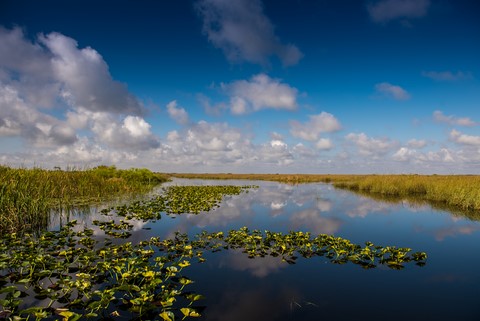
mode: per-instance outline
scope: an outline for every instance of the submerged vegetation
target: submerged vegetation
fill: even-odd
[[[225,195],[235,195],[248,190],[251,186],[172,186],[164,189],[162,194],[147,201],[107,209],[102,212],[105,216],[105,221],[93,221],[94,229],[85,228],[77,231],[76,222],[70,222],[58,231],[43,232],[39,236],[11,234],[3,234],[0,240],[0,318],[15,320],[41,319],[48,318],[52,319],[77,320],[81,318],[102,319],[117,317],[132,319],[157,319],[170,320],[200,316],[205,307],[200,305],[203,295],[189,291],[188,285],[195,283],[184,273],[192,263],[205,261],[204,251],[215,252],[222,250],[240,250],[250,258],[273,256],[293,265],[299,256],[306,258],[321,256],[333,263],[340,264],[351,262],[365,268],[373,268],[380,264],[395,269],[400,269],[409,261],[421,266],[425,264],[426,254],[422,252],[411,253],[411,249],[405,248],[375,246],[369,241],[363,247],[342,238],[323,234],[316,236],[302,232],[278,233],[267,231],[250,230],[246,227],[228,232],[202,232],[192,237],[177,232],[173,238],[164,239],[153,237],[133,244],[128,239],[135,220],[158,220],[162,213],[174,216],[181,213],[197,213],[214,209]],[[110,220],[111,215],[118,215],[121,217]],[[126,239],[119,243],[116,238]]]
[[[438,205],[440,204],[465,210],[480,210],[480,176],[468,175],[312,175],[261,174],[171,174],[171,176],[182,178],[223,179],[242,179],[275,181],[292,184],[322,182],[327,183],[332,183],[334,187],[349,190],[363,192],[372,195],[379,195],[401,197],[406,197],[413,196],[419,200],[425,201]]]
[[[4,233],[25,230],[36,230],[47,226],[51,209],[61,209],[81,203],[98,201],[103,200],[127,193],[139,193],[146,192],[154,186],[167,180],[165,176],[154,173],[146,169],[139,169],[121,170],[114,167],[100,166],[92,169],[82,170],[47,170],[38,168],[30,169],[16,169],[0,165],[0,232]]]

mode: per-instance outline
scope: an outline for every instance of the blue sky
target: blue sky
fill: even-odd
[[[479,173],[480,156],[480,4],[476,1],[458,0],[217,0],[115,1],[48,1],[2,0],[0,8],[0,163],[11,166],[72,167],[90,167],[105,164],[124,168],[143,167],[165,172],[367,173]]]

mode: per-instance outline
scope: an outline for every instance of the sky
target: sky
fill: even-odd
[[[179,0],[56,1],[0,0],[0,164],[13,167],[72,168],[89,168],[101,165],[114,165],[120,168],[142,167],[161,172],[302,173],[371,173],[480,174],[480,2],[476,0]]]

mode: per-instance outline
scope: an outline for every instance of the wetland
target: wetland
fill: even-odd
[[[346,320],[425,320],[477,320],[480,316],[476,301],[480,285],[478,251],[480,223],[475,219],[475,210],[436,205],[418,198],[377,194],[373,198],[362,192],[336,188],[332,184],[317,182],[291,184],[264,180],[237,180],[172,178],[144,196],[75,209],[51,216],[44,232],[3,233],[0,249],[0,318],[10,319],[121,320],[177,320],[194,318],[204,320]]]

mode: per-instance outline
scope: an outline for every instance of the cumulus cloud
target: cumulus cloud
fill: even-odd
[[[401,147],[400,149],[395,152],[392,156],[393,159],[397,161],[408,161],[416,157],[417,157],[418,153],[416,150],[405,147]]]
[[[330,139],[326,138],[320,138],[315,145],[316,148],[320,150],[329,150],[333,148],[333,144]]]
[[[230,109],[233,114],[239,115],[254,111],[258,111],[264,109],[276,109],[295,110],[297,107],[297,100],[298,90],[284,83],[277,79],[273,79],[265,74],[259,74],[254,76],[249,80],[240,80],[227,84],[221,84],[222,90],[230,96]]]
[[[295,137],[312,142],[316,140],[316,148],[322,150],[328,150],[332,148],[333,144],[330,139],[324,138],[319,138],[320,134],[324,133],[328,133],[335,132],[341,129],[341,125],[339,121],[331,114],[326,112],[321,112],[320,114],[314,115],[310,115],[308,121],[304,123],[299,122],[294,120],[290,122],[290,133]]]
[[[67,164],[82,167],[87,165],[94,166],[101,164],[131,164],[137,161],[138,157],[138,154],[130,151],[120,150],[112,150],[92,141],[86,137],[80,137],[74,144],[62,146],[55,149],[51,150],[44,154],[36,155],[36,162],[47,164],[50,166],[57,165],[63,167]]]
[[[130,93],[125,85],[114,80],[109,73],[108,66],[99,53],[90,47],[80,48],[75,40],[59,33],[40,34],[32,41],[28,39],[21,29],[15,28],[10,30],[0,27],[0,43],[8,45],[0,47],[0,136],[21,137],[35,149],[27,150],[21,157],[27,158],[39,163],[43,161],[48,164],[61,161],[88,163],[98,161],[132,160],[135,152],[156,148],[160,146],[158,138],[150,131],[151,127],[142,116],[144,108],[137,98]],[[54,108],[52,113],[45,111],[46,108]]]
[[[134,150],[145,150],[159,147],[160,144],[158,139],[150,130],[151,126],[142,117],[130,115],[123,118],[109,113],[101,112],[91,112],[84,110],[80,112],[87,116],[89,127],[95,135],[95,139],[100,143],[105,144],[113,148],[121,150],[123,149]]]
[[[425,147],[427,145],[427,141],[426,140],[422,140],[412,139],[408,141],[407,144],[408,147],[413,148],[419,149]]]
[[[401,147],[392,155],[392,159],[396,161],[403,162],[413,163],[426,165],[427,167],[435,163],[453,163],[458,161],[459,159],[456,154],[452,151],[446,148],[442,148],[437,151],[431,151],[423,153],[416,150],[405,147]]]
[[[382,0],[374,3],[370,3],[367,5],[367,9],[370,16],[373,21],[379,23],[385,23],[397,19],[402,19],[420,18],[426,15],[430,4],[430,0]]]
[[[452,82],[456,81],[472,79],[473,77],[471,73],[470,72],[466,72],[458,71],[456,73],[449,71],[444,71],[440,72],[434,71],[422,71],[422,76],[432,79],[436,81],[445,81]]]
[[[377,139],[368,137],[366,134],[362,133],[358,134],[354,133],[351,133],[345,136],[346,140],[351,142],[355,144],[359,151],[359,154],[363,156],[369,156],[376,157],[387,154],[389,152],[395,147],[396,143],[391,141],[387,139]]]
[[[167,104],[167,111],[170,117],[176,122],[182,125],[185,125],[189,123],[189,118],[188,114],[185,109],[177,105],[177,102],[174,100]]]
[[[226,123],[208,123],[204,121],[200,121],[180,131],[170,131],[164,144],[165,152],[165,156],[173,163],[193,165],[200,164],[206,165],[231,164],[240,164],[246,161],[251,153],[252,145],[248,139],[237,129],[229,127]]]
[[[433,116],[434,121],[448,124],[454,126],[454,125],[461,126],[475,126],[479,124],[467,117],[463,117],[459,118],[453,115],[448,115],[450,116],[444,115],[442,111],[436,110],[438,111],[434,111]]]
[[[200,121],[178,131],[172,131],[168,133],[167,138],[162,144],[162,153],[161,158],[167,161],[171,164],[176,164],[179,166],[196,166],[196,168],[205,168],[209,167],[218,169],[222,166],[239,167],[243,169],[248,168],[254,168],[258,171],[260,167],[264,166],[270,170],[275,166],[286,166],[292,164],[295,159],[291,149],[282,139],[272,139],[266,142],[258,144],[252,143],[248,134],[236,128],[232,128],[227,123],[209,123],[204,121]]]
[[[40,112],[28,105],[20,96],[18,91],[14,88],[8,85],[4,86],[0,81],[0,137],[5,136],[19,136],[25,138],[31,143],[39,147],[44,147],[69,144],[74,143],[77,139],[74,129],[66,123],[46,114]]]
[[[476,136],[463,134],[457,130],[453,129],[450,133],[449,135],[450,139],[456,143],[460,144],[465,145],[480,147],[480,136]]]
[[[0,42],[2,45],[0,48],[0,81],[14,87],[20,97],[24,100],[26,104],[35,104],[39,107],[52,107],[55,101],[56,96],[60,89],[60,85],[53,77],[53,70],[50,62],[51,54],[47,51],[38,43],[33,43],[26,39],[24,33],[20,28],[6,29],[0,26]]]
[[[102,111],[118,113],[134,114],[137,115],[142,113],[142,107],[136,97],[129,93],[125,84],[113,80],[108,70],[108,66],[101,56],[97,51],[90,47],[79,49],[77,42],[73,39],[58,33],[52,33],[40,37],[40,42],[47,47],[52,55],[51,62],[55,78],[63,84],[63,95],[69,98],[70,102],[73,106],[82,107],[94,111]]]
[[[235,62],[246,61],[263,65],[268,64],[270,56],[277,56],[282,62],[284,66],[296,65],[303,55],[295,45],[282,43],[274,31],[274,27],[268,17],[264,15],[262,4],[260,0],[239,0],[235,1],[223,0],[200,0],[197,4],[196,8],[203,21],[203,31],[206,35],[211,43],[216,47],[222,49],[228,60]]]
[[[396,85],[393,85],[387,82],[383,82],[375,85],[375,88],[377,92],[385,96],[385,97],[392,98],[396,100],[407,100],[411,97],[409,93],[401,87]]]
[[[280,140],[271,140],[270,142],[262,145],[260,147],[258,150],[259,154],[264,162],[280,165],[284,166],[292,164],[294,160],[294,156],[290,151],[287,144]]]

